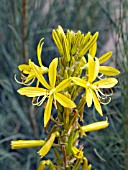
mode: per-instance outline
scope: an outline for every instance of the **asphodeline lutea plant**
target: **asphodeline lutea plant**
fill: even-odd
[[[120,72],[113,67],[101,65],[103,63],[107,61],[112,55],[111,51],[106,53],[99,57],[96,57],[98,32],[93,35],[89,32],[85,35],[79,31],[75,33],[71,30],[67,30],[66,34],[60,25],[57,29],[52,31],[52,37],[58,49],[60,56],[59,58],[54,58],[51,62],[48,68],[43,66],[41,58],[42,49],[44,38],[41,39],[37,48],[37,55],[39,66],[30,60],[28,64],[22,64],[18,67],[21,72],[21,82],[15,78],[17,82],[26,86],[18,89],[18,93],[32,98],[32,104],[35,105],[44,107],[44,128],[49,132],[46,139],[32,140],[16,140],[11,142],[11,148],[14,149],[40,147],[38,154],[43,159],[53,146],[56,159],[56,163],[49,159],[41,160],[37,170],[44,170],[47,165],[52,170],[79,170],[77,169],[86,170],[91,170],[91,163],[93,160],[89,163],[83,151],[83,148],[79,144],[82,137],[86,138],[85,133],[106,128],[109,124],[107,118],[104,120],[86,125],[83,119],[84,110],[87,107],[92,107],[93,102],[96,110],[102,117],[103,115],[101,104],[106,105],[111,101],[111,97],[113,93],[112,87],[113,87],[118,83],[117,79],[112,77],[118,75]],[[43,76],[47,73],[48,80]],[[53,114],[53,110],[56,110],[57,114]],[[32,82],[37,82],[35,87]],[[46,105],[42,105],[45,101]],[[105,90],[109,93],[104,93]],[[50,125],[51,121],[53,125]]]

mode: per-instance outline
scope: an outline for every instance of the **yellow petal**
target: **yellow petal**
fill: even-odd
[[[107,120],[103,121],[102,121],[94,123],[84,126],[81,127],[84,132],[94,131],[99,130],[106,128],[109,124]]]
[[[45,168],[46,160],[42,160],[44,161],[41,161],[39,165],[37,170],[45,170]]]
[[[97,42],[95,42],[91,48],[89,50],[89,54],[94,58],[96,54],[97,48]]]
[[[95,93],[95,91],[94,93],[92,89],[93,98],[94,104],[94,105],[96,109],[101,116],[103,116],[101,106],[99,101]]]
[[[73,154],[75,157],[81,159],[79,158],[83,158],[83,152],[75,147],[72,147],[71,149],[73,153]]]
[[[64,89],[70,85],[71,79],[69,78],[64,80],[57,86],[56,87],[56,92],[62,91]]]
[[[90,107],[91,107],[92,103],[93,95],[92,97],[92,92],[90,88],[87,88],[86,91],[86,98],[87,106]]]
[[[88,165],[88,161],[87,158],[84,157],[83,159],[83,163],[82,170],[91,170],[91,165],[92,164]]]
[[[98,81],[92,84],[95,86],[97,86],[97,88],[110,88],[116,85],[118,82],[116,78],[105,78],[107,79],[103,79]]]
[[[88,54],[88,75],[89,73],[88,77],[89,75],[88,81],[91,83],[95,80],[98,74],[99,70],[99,62],[98,58],[95,57],[95,62],[94,60],[90,54]]]
[[[55,99],[63,106],[68,108],[72,108],[76,107],[75,103],[64,95],[60,93],[56,93],[55,95]]]
[[[76,77],[71,77],[71,79],[76,85],[86,88],[87,81],[84,80],[80,78]]]
[[[38,152],[38,153],[42,159],[42,157],[43,157],[48,153],[52,146],[56,136],[56,133],[52,133],[49,139],[45,144]]]
[[[61,56],[63,56],[63,49],[61,41],[59,36],[55,30],[52,31],[52,36],[55,43],[58,49]]]
[[[14,149],[26,148],[30,148],[35,147],[43,146],[45,142],[44,140],[18,140],[14,141],[11,141],[11,148]]]
[[[45,39],[43,37],[39,42],[37,48],[37,53],[38,61],[40,66],[43,66],[42,63],[41,57],[42,47],[44,43],[45,42],[41,42]]]
[[[66,62],[69,62],[70,60],[70,54],[69,47],[70,49],[68,41],[65,35],[63,38],[63,44],[64,58]]]
[[[50,85],[52,88],[55,87],[56,77],[56,71],[58,63],[58,58],[54,58],[56,59],[53,59],[51,63],[50,63],[48,75],[49,75],[49,79]]]
[[[30,72],[25,81],[25,83],[26,83],[33,79],[34,77],[35,79],[35,73],[34,72]]]
[[[44,114],[44,126],[45,128],[50,118],[52,108],[53,96],[54,95],[50,95],[47,102]]]
[[[21,88],[18,90],[17,91],[19,94],[24,95],[29,97],[33,97],[42,96],[47,94],[47,90],[42,88],[34,87],[24,87],[22,88]]]
[[[90,39],[84,47],[83,47],[78,56],[80,57],[84,57],[83,56],[93,45],[96,41],[98,37],[98,32],[96,32]]]
[[[30,62],[30,66],[31,66],[35,74],[35,75],[43,86],[48,89],[50,89],[51,88],[46,81],[42,75],[42,74],[36,65],[32,62]]]
[[[120,72],[120,71],[112,67],[108,66],[100,66],[99,68],[99,72],[102,74],[109,76],[115,76],[121,73]]]
[[[43,66],[38,68],[41,69],[42,74],[44,74],[48,72],[48,68]]]
[[[18,66],[19,70],[23,72],[25,74],[29,74],[29,73],[31,69],[29,65],[26,64],[22,64]]]
[[[108,52],[102,55],[99,59],[99,63],[101,64],[105,62],[111,57],[113,52],[111,51],[109,52]]]

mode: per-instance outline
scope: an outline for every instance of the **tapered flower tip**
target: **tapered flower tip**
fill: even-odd
[[[94,34],[96,41],[99,35],[99,32],[98,31]]]
[[[44,43],[43,41],[44,39],[43,37],[39,42],[37,48],[37,54],[39,65],[42,66],[43,65],[42,62],[41,57],[42,47]]]
[[[50,137],[43,147],[37,152],[40,156],[42,158],[43,157],[48,153],[52,146],[56,136],[57,138],[59,135],[59,133],[57,132],[53,132],[55,133],[52,133]]]
[[[108,120],[104,120],[106,121],[102,121],[94,123],[84,126],[81,127],[84,132],[94,131],[103,129],[107,127],[109,125]]]
[[[83,158],[83,151],[80,150],[75,147],[72,147],[71,149],[73,154],[75,157],[81,159],[79,158]]]
[[[108,61],[111,56],[112,56],[113,52],[111,51],[108,52],[102,55],[99,59],[99,63],[101,64],[107,61],[107,59]]]
[[[99,68],[99,72],[104,75],[111,76],[115,76],[121,73],[120,72],[120,71],[112,67],[108,66],[100,66]]]
[[[31,69],[29,65],[25,64],[22,64],[18,66],[18,69],[24,73],[26,74],[30,74],[29,73]]]
[[[118,83],[118,80],[115,78],[105,78],[107,79],[103,79],[98,81],[92,84],[95,85],[96,85],[98,89],[99,88],[112,88],[114,86]]]
[[[14,141],[11,141],[11,148],[14,149],[26,148],[30,148],[35,147],[43,146],[45,142],[44,140],[18,140]]]
[[[56,59],[53,59],[51,63],[50,63],[48,75],[49,75],[49,79],[50,85],[52,88],[55,86],[56,80],[56,71],[58,63],[58,58],[54,58]]]

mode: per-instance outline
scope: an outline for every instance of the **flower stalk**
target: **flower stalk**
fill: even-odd
[[[42,160],[37,170],[43,170],[47,165],[51,169],[55,170],[60,169],[75,170],[79,169],[86,170],[91,170],[91,164],[89,164],[87,159],[84,154],[83,148],[80,147],[79,142],[82,137],[86,139],[86,132],[89,132],[106,128],[109,124],[107,119],[102,121],[96,122],[88,125],[84,125],[83,115],[84,113],[84,108],[91,107],[93,102],[96,110],[103,117],[102,104],[108,104],[110,101],[112,93],[108,94],[104,93],[104,89],[110,89],[115,86],[118,82],[116,78],[108,77],[120,74],[117,69],[107,66],[100,65],[111,57],[112,51],[108,52],[100,57],[96,57],[98,32],[93,35],[89,32],[85,35],[79,31],[76,33],[69,29],[65,34],[62,27],[58,25],[58,29],[52,31],[52,36],[60,54],[60,58],[54,58],[51,62],[48,68],[42,65],[41,55],[44,38],[41,39],[37,48],[37,55],[39,66],[30,60],[28,64],[23,64],[19,66],[19,70],[23,72],[24,81],[20,82],[16,80],[19,83],[26,86],[17,90],[19,94],[32,98],[32,104],[34,105],[41,106],[45,101],[46,105],[44,111],[44,127],[49,133],[45,140],[29,140],[31,141],[20,140],[11,142],[11,148],[14,149],[37,147],[41,147],[39,151],[37,152],[40,158],[44,158],[50,150],[54,147],[54,151],[56,158],[56,162],[53,163],[52,160]],[[55,108],[56,110],[57,116],[53,115]],[[88,56],[88,60],[84,59],[86,54]],[[49,81],[44,77],[46,73]],[[37,82],[34,87],[33,82]],[[102,76],[98,75],[102,73]],[[51,121],[53,125],[51,126]]]

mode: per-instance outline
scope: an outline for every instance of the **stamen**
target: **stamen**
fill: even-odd
[[[35,78],[34,77],[30,83],[26,83],[18,81],[16,77],[16,73],[14,76],[15,81],[19,84],[20,84],[24,85],[29,86],[34,82]],[[24,75],[24,77],[25,77],[25,76]]]
[[[37,99],[37,102],[35,104],[32,100],[32,104],[34,105],[41,106],[46,98],[48,97],[46,96],[44,96],[39,102],[40,97],[40,95]]]
[[[98,76],[96,77],[101,80],[104,75],[102,74]]]
[[[97,96],[99,101],[103,98],[99,95],[98,90],[95,90],[95,92]]]
[[[113,91],[112,90],[110,94],[106,94],[105,92],[105,94],[99,89],[98,88],[98,92],[104,96],[109,97],[107,96],[112,96],[113,95]]]
[[[111,99],[111,98],[110,96],[108,102],[101,102],[103,101],[99,102],[104,105],[106,105],[110,103]]]
[[[54,98],[54,105],[57,110],[57,106],[55,96]]]
[[[27,78],[22,72],[21,75],[23,78]]]

